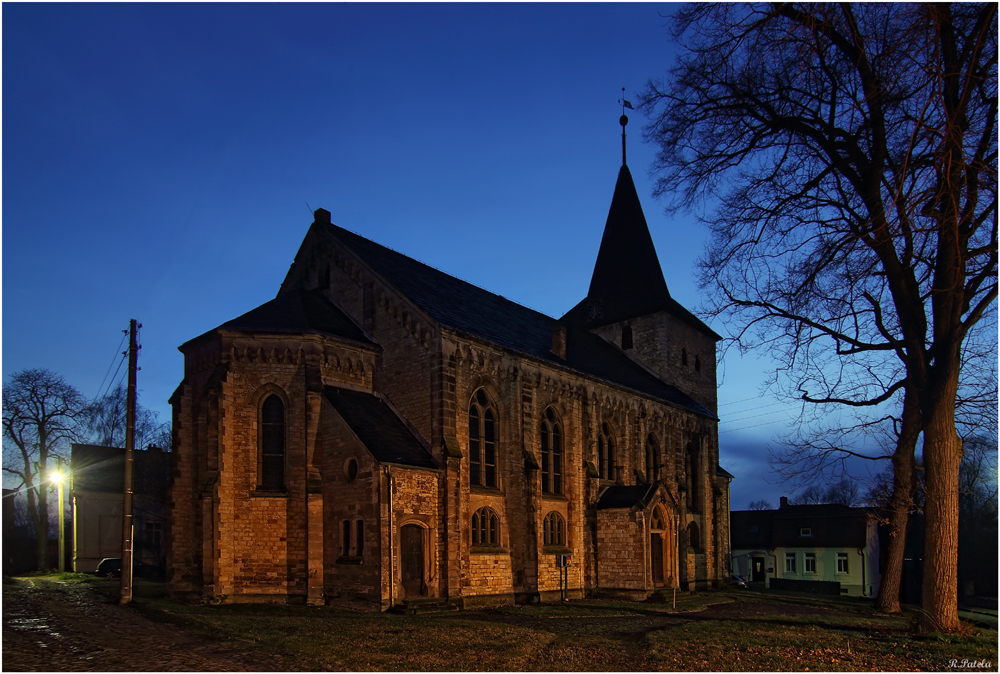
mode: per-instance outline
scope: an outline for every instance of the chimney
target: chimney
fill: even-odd
[[[319,208],[314,211],[314,221],[319,224],[331,224],[331,214],[329,211],[322,208]]]
[[[780,500],[779,508],[786,508],[788,505],[788,497],[786,496],[782,496],[781,495]]]
[[[560,324],[556,324],[553,330],[551,352],[561,360],[566,360],[567,350],[567,329],[565,325]]]

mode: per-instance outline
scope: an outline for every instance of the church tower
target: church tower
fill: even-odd
[[[625,353],[661,378],[689,395],[714,413],[717,408],[716,381],[716,343],[721,338],[698,318],[673,299],[670,295],[631,174],[625,160],[625,127],[628,118],[623,114],[621,120],[623,131],[623,158],[587,296],[561,318],[563,322],[589,330],[622,349]]]

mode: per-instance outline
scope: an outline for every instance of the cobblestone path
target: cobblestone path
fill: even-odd
[[[3,585],[3,610],[2,666],[3,672],[18,671],[291,671],[281,657],[260,652],[250,642],[215,641],[192,635],[174,625],[154,622],[132,608],[115,605],[83,585],[45,579],[5,579]]]

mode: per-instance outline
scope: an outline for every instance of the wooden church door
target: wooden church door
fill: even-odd
[[[425,593],[424,570],[423,528],[414,524],[409,524],[402,527],[400,543],[401,551],[401,565],[402,583],[406,597],[415,597]]]

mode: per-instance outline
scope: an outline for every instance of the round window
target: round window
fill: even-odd
[[[358,471],[358,461],[354,458],[350,458],[345,465],[345,475],[348,481],[353,481],[357,477]]]

